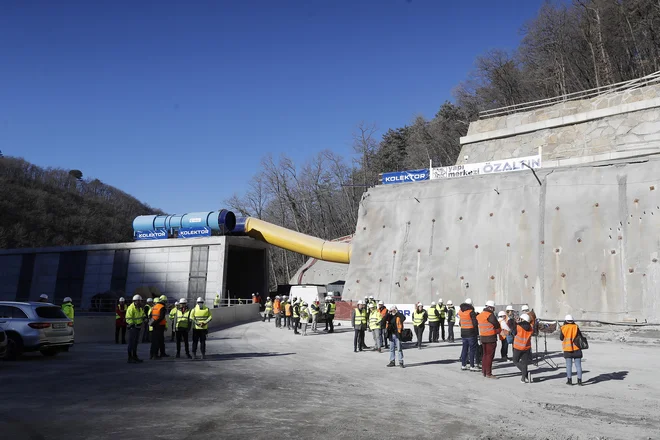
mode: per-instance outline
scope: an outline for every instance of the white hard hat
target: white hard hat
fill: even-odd
[[[204,301],[205,300],[200,297],[198,297],[196,302],[199,303],[203,303]]]
[[[500,311],[499,313],[498,311],[498,316],[506,316],[506,312],[504,311]]]
[[[48,300],[48,295],[45,294],[41,294],[40,297],[40,299],[43,299]]]
[[[528,314],[523,314],[519,317],[523,320],[529,323],[530,322],[530,318]]]
[[[521,307],[521,311],[528,311],[530,310],[528,305],[524,305]]]
[[[148,297],[146,301],[149,303],[149,302],[153,302],[153,298],[150,297],[149,299]],[[140,295],[135,295],[138,296]],[[141,300],[141,297],[140,298]]]
[[[363,300],[359,300],[357,303],[357,305],[364,305],[364,301]]]
[[[441,298],[439,298],[438,303],[443,303],[443,299]]]
[[[278,299],[281,297],[278,295],[276,295],[275,298]]]
[[[396,306],[394,305],[393,304],[390,308],[390,311],[396,311],[398,310]]]
[[[375,296],[371,295],[370,294],[369,299],[374,299],[374,297]]]
[[[383,301],[379,301],[378,304],[379,305],[384,305],[384,302]]]
[[[485,306],[488,307],[495,307],[495,302],[491,300],[487,301],[486,300]]]
[[[571,316],[573,315],[567,314],[565,317],[565,321],[570,322],[574,321],[573,317]]]
[[[506,305],[506,311],[513,311],[514,309],[512,305],[508,305],[507,307]]]
[[[141,301],[142,299],[143,298],[139,295],[134,295],[132,299],[134,301]]]
[[[267,300],[271,300],[271,298],[269,297],[267,297]]]
[[[119,300],[119,302],[125,302],[125,298],[124,297],[120,297]]]
[[[469,298],[468,297],[465,301],[465,304],[469,304],[470,306],[472,304],[472,300]]]
[[[415,305],[418,307],[423,306],[422,302],[419,302]]]
[[[65,297],[63,300],[64,303],[68,302],[72,302],[72,299],[69,297]]]
[[[178,305],[179,304],[179,300],[175,301],[174,305]]]
[[[187,304],[187,300],[186,298],[182,298],[179,300],[179,304]]]
[[[450,300],[448,300],[447,303],[447,305],[453,305],[453,302]]]
[[[436,303],[432,301],[430,304],[431,306],[435,306],[436,304]]]
[[[372,301],[369,305],[369,308],[375,308],[376,306]]]
[[[256,294],[254,293],[252,293],[252,296],[256,296]]]

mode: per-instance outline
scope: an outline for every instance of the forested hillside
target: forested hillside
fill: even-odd
[[[44,169],[19,158],[9,157],[0,157],[0,248],[36,247],[74,245],[101,243],[124,242],[132,240],[132,221],[136,215],[159,212],[123,192],[96,179],[84,179],[80,170]]]
[[[270,156],[262,159],[263,169],[252,179],[249,191],[225,201],[241,214],[257,217],[302,232],[330,239],[354,233],[359,201],[367,188],[378,183],[378,173],[427,167],[431,159],[435,166],[454,164],[460,151],[459,137],[465,135],[470,121],[477,119],[480,111],[547,98],[638,78],[660,70],[660,0],[575,0],[571,3],[551,1],[543,5],[539,12],[522,30],[522,41],[516,51],[508,52],[493,48],[476,58],[474,69],[453,91],[454,103],[439,103],[439,111],[430,120],[420,115],[411,115],[410,124],[395,128],[379,127],[366,123],[357,124],[353,137],[355,154],[351,157],[343,157],[328,151],[320,153],[300,165],[285,156],[276,159]],[[286,283],[306,257],[280,250],[274,250],[271,263],[271,284]],[[448,42],[438,41],[439,46]]]

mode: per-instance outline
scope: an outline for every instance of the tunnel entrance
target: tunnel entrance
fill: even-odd
[[[251,293],[261,293],[263,299],[268,293],[268,276],[267,249],[246,246],[230,243],[228,247],[226,277],[226,290],[228,298],[239,298],[251,300]]]

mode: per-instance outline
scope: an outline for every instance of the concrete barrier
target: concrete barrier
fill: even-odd
[[[91,315],[89,316],[76,316],[74,323],[75,339],[75,343],[96,342],[114,342],[115,320],[115,315]],[[211,309],[213,318],[209,326],[211,331],[220,327],[236,323],[254,321],[260,318],[258,303],[241,305]],[[170,323],[168,317],[168,331],[170,331]]]

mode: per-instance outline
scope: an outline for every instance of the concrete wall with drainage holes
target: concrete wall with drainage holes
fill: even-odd
[[[470,296],[478,306],[491,299],[498,304],[527,303],[542,317],[557,319],[570,312],[577,319],[594,319],[619,322],[629,320],[660,322],[660,256],[660,155],[647,157],[536,171],[543,185],[538,184],[531,171],[374,187],[366,193],[361,204],[344,295],[344,299],[357,299],[372,294],[388,303],[430,302],[439,296],[456,304]]]

